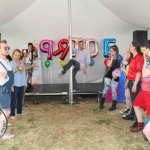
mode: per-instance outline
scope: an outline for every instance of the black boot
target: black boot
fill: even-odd
[[[102,109],[103,109],[103,105],[104,105],[105,98],[101,98],[100,103],[100,104],[99,108]]]
[[[117,109],[116,104],[117,102],[114,100],[113,99],[112,105],[109,109],[109,111],[112,111]]]

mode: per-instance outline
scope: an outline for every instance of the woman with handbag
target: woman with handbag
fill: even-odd
[[[103,107],[105,100],[106,97],[109,89],[110,87],[111,86],[113,102],[112,101],[112,106],[108,109],[111,111],[116,110],[117,96],[117,92],[116,92],[119,80],[120,72],[119,74],[120,66],[119,50],[117,46],[118,45],[114,45],[110,47],[110,56],[106,63],[106,65],[108,68],[104,76],[104,87],[101,100],[100,103],[100,109],[103,109]],[[116,73],[112,72],[116,69],[118,69]]]

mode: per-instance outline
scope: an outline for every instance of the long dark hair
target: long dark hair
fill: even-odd
[[[143,57],[143,53],[141,51],[141,46],[140,42],[136,41],[134,41],[132,42],[133,48],[134,46],[138,54],[142,55]]]
[[[128,63],[129,65],[131,60],[133,57],[133,55],[130,51],[130,56],[127,61],[128,61]]]
[[[113,49],[116,53],[116,59],[119,65],[120,61],[119,52],[119,50],[117,45],[114,45],[109,48]]]
[[[119,56],[119,50],[117,45],[114,45],[109,48],[114,49],[112,50],[116,51],[116,56],[118,60]]]

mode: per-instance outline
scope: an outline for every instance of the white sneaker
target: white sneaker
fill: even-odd
[[[11,119],[13,120],[17,120],[19,119],[15,116],[11,116]]]
[[[58,78],[60,78],[67,73],[64,71],[62,71],[62,72],[58,74]]]
[[[130,113],[130,110],[128,109],[125,110],[120,112],[122,115],[126,115]]]
[[[73,92],[80,92],[80,89],[74,89]]]

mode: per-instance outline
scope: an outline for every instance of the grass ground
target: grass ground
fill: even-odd
[[[77,104],[73,105],[63,105],[62,102],[61,97],[43,97],[45,96],[37,98],[41,101],[40,105],[33,105],[32,101],[32,97],[26,97],[26,104],[30,107],[24,110],[25,117],[17,117],[20,118],[16,121],[9,120],[13,123],[14,126],[8,127],[8,131],[15,134],[17,136],[13,139],[4,141],[5,140],[0,140],[0,150],[150,150],[150,145],[146,142],[143,139],[141,132],[135,133],[131,133],[129,130],[130,125],[132,125],[133,121],[126,121],[121,119],[120,109],[121,110],[125,108],[125,104],[118,104],[118,110],[111,112],[107,111],[111,104],[106,102],[104,110],[99,110],[98,105],[95,101],[95,99],[87,99]]]

